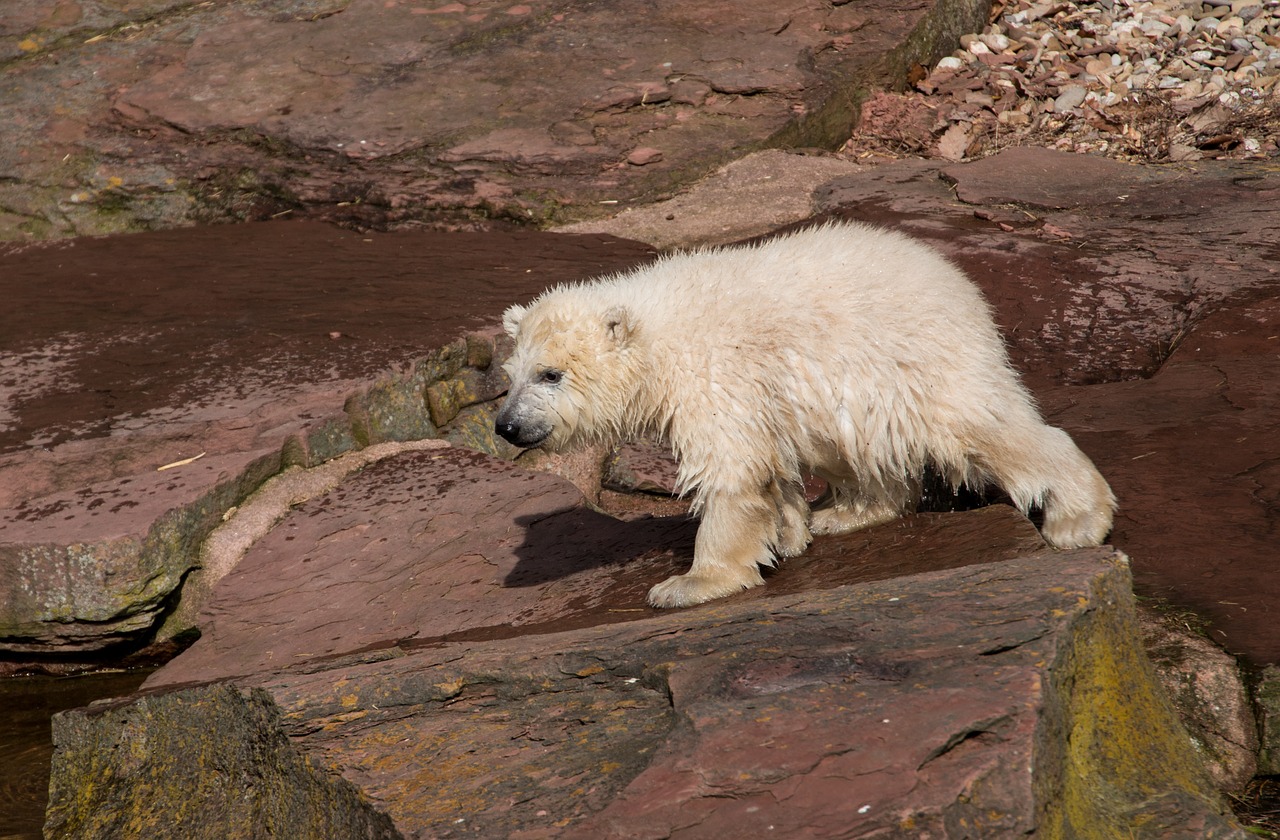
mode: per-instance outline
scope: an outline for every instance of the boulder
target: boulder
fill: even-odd
[[[1193,744],[1220,790],[1234,792],[1242,791],[1259,770],[1259,747],[1258,722],[1237,661],[1201,633],[1182,613],[1157,607],[1148,607],[1138,612],[1144,647],[1153,663],[1160,682],[1187,728]]]

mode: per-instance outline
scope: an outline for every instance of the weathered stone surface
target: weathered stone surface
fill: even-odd
[[[1140,650],[1126,565],[1119,555],[1097,548],[794,594],[768,588],[702,607],[611,625],[505,639],[406,644],[347,659],[306,661],[249,680],[245,689],[192,690],[143,700],[142,712],[168,702],[207,703],[210,713],[185,715],[183,756],[214,742],[233,755],[253,755],[260,740],[279,745],[281,730],[302,756],[358,787],[404,836],[615,837],[846,836],[985,836],[1218,838],[1246,836],[1233,827]],[[113,783],[95,785],[82,795],[80,751],[126,740],[128,705],[92,728],[61,724],[51,813],[76,837],[74,815],[92,813],[92,804],[122,803],[120,820],[202,803],[183,788],[157,783],[146,802],[113,795]],[[166,744],[153,742],[146,753],[107,748],[87,759],[90,768],[125,766],[124,785],[174,760]],[[220,727],[222,708],[263,703],[268,695],[280,711],[280,727]],[[224,806],[199,811],[214,826],[235,819]],[[273,764],[278,745],[261,760]]]
[[[1277,315],[1274,250],[1266,234],[1274,225],[1276,192],[1269,172],[1198,164],[1144,192],[1131,192],[1118,174],[1097,188],[1100,196],[1124,188],[1111,203],[1080,204],[1080,189],[1061,202],[1039,189],[1024,205],[961,203],[933,165],[907,162],[844,180],[823,195],[854,216],[897,225],[934,241],[963,263],[991,295],[1011,338],[1014,355],[1053,421],[1072,432],[1117,487],[1123,508],[1114,539],[1132,555],[1140,590],[1194,607],[1212,620],[1211,634],[1262,663],[1275,656],[1276,631],[1266,612],[1276,596],[1269,532],[1275,516],[1276,413],[1272,391]],[[846,541],[818,541],[806,556],[787,563],[765,588],[724,604],[735,609],[760,598],[784,598],[911,571],[1036,552],[1039,540],[1022,518],[1000,506],[966,514],[915,516]],[[418,644],[478,645],[486,638],[562,630],[652,615],[639,605],[646,587],[688,561],[664,550],[615,568],[587,565],[588,597],[575,608],[574,575],[534,585],[547,620],[512,628],[509,617],[486,602],[478,616],[456,609],[451,620],[464,629]],[[312,627],[296,658],[335,679],[346,666],[415,651],[394,632],[370,634],[356,625],[341,627],[363,646],[371,635],[387,637],[361,652]],[[373,427],[326,404],[304,410],[313,426],[278,450],[282,463],[306,465],[316,452],[349,449]],[[239,637],[212,629],[205,635],[211,668],[190,667],[193,680],[226,677]],[[999,168],[949,168],[955,189],[972,202],[1003,201],[1017,196],[977,190],[978,175],[994,183]],[[1062,787],[1060,811],[1079,825],[1093,825],[1101,793]],[[1171,808],[1135,817],[1149,827],[1168,823],[1173,831],[1195,831],[1196,814]],[[483,404],[459,412],[448,433],[479,438],[487,434]],[[1107,777],[1088,749],[1071,753],[1084,780]],[[1128,697],[1126,686],[1083,680],[1088,698]],[[363,525],[377,527],[388,509],[413,505],[404,494],[366,511]],[[1096,752],[1103,760],[1136,743],[1125,735],[1105,742],[1118,747]],[[379,330],[328,341],[351,351]],[[480,583],[445,579],[457,592],[482,592]],[[468,341],[464,357],[478,368],[484,349]],[[145,397],[140,387],[114,389],[112,399]],[[372,293],[373,300],[394,302],[393,335],[403,299]],[[1050,154],[1052,165],[1069,173],[1073,160]],[[1156,219],[1161,200],[1180,211]],[[982,747],[985,736],[974,735],[961,748]],[[362,545],[350,534],[334,532],[350,546]],[[98,271],[112,260],[98,260],[82,272]],[[1094,733],[1093,722],[1081,720],[1079,733]],[[632,531],[625,538],[630,551],[640,544]],[[511,590],[500,585],[489,590],[505,598]],[[1040,559],[1056,570],[1058,555]],[[1068,210],[1035,210],[1058,203]],[[602,505],[619,494],[600,493]],[[1151,778],[1146,768],[1125,771]],[[195,265],[219,263],[204,256]]]
[[[623,491],[634,491],[672,495],[676,493],[678,463],[668,448],[648,442],[633,442],[622,446],[612,453],[606,464],[603,482],[606,487]]]
[[[366,445],[436,436],[423,391],[442,378],[463,376],[464,389],[485,388],[475,399],[495,394],[492,338],[460,338],[479,326],[494,330],[503,307],[554,282],[611,270],[647,257],[648,249],[616,239],[535,234],[356,234],[313,223],[274,223],[0,248],[0,348],[0,650],[25,653],[91,651],[146,634],[199,558],[202,539],[267,478],[288,466],[308,467]]]
[[[1163,688],[1173,702],[1197,750],[1219,790],[1238,792],[1254,777],[1258,767],[1258,723],[1237,661],[1205,637],[1186,627],[1176,614],[1156,609],[1146,609],[1138,612],[1145,648]]]
[[[373,0],[256,0],[232,4],[64,4],[59,16],[38,0],[10,0],[0,34],[0,53],[16,58],[3,69],[11,141],[0,148],[0,168],[11,176],[0,186],[0,238],[61,236],[179,225],[209,219],[258,219],[283,212],[377,225],[501,217],[525,221],[588,216],[672,189],[748,151],[767,146],[837,146],[847,139],[869,82],[897,83],[913,63],[930,64],[986,20],[986,0],[803,2],[780,6],[770,0],[591,3],[420,3]]]
[[[1258,759],[1258,773],[1265,775],[1280,775],[1280,666],[1270,665],[1264,669],[1258,678],[1254,694],[1257,706],[1260,729],[1260,749]]]
[[[280,711],[264,691],[242,692],[226,684],[138,700],[124,707],[67,712],[56,718],[54,737],[59,761],[76,771],[54,777],[45,836],[85,838],[176,837],[213,840],[279,836],[369,839],[401,837],[388,817],[376,809],[350,782],[327,773],[286,738],[281,728]]]
[[[611,233],[647,242],[659,248],[689,248],[759,236],[811,217],[815,213],[814,192],[825,183],[862,170],[860,166],[838,157],[770,149],[750,154],[731,162],[667,200],[629,207],[610,217],[572,223],[558,229],[567,232]]]

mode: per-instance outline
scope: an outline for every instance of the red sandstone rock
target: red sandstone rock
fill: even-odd
[[[691,563],[696,523],[682,516],[621,521],[590,509],[568,481],[466,450],[450,449],[391,456],[352,476],[330,492],[297,506],[221,580],[196,620],[202,637],[185,653],[149,679],[148,687],[239,677],[396,645],[471,636],[493,637],[635,619],[656,614],[643,600],[649,587]],[[730,601],[792,593],[1012,557],[1045,550],[1033,526],[1011,508],[999,505],[962,515],[909,517],[886,528],[817,541],[805,556],[784,562],[764,590],[741,593]]]
[[[281,212],[374,225],[413,225],[424,219],[485,224],[495,217],[527,220],[600,215],[610,201],[634,202],[690,181],[752,146],[789,145],[837,148],[856,120],[855,91],[877,78],[891,84],[912,63],[930,64],[963,34],[985,24],[987,4],[974,1],[910,4],[881,0],[835,5],[817,0],[780,5],[770,0],[590,3],[574,0],[556,7],[485,0],[427,5],[366,0],[303,0],[285,9],[265,0],[206,6],[152,2],[118,10],[99,4],[75,22],[51,15],[41,0],[8,0],[0,27],[0,56],[27,57],[2,71],[15,118],[0,149],[0,239],[171,226],[203,219],[265,218]],[[649,153],[641,165],[617,167],[637,145],[663,150],[661,164]]]
[[[59,718],[49,828],[67,835],[106,839],[115,825],[128,824],[137,836],[217,837],[245,819],[241,810],[222,807],[229,789],[264,819],[288,810],[303,824],[389,824],[404,837],[722,838],[767,836],[818,837],[1126,836],[1196,840],[1245,837],[1227,818],[1141,652],[1125,563],[1106,549],[1090,549],[794,594],[758,589],[741,598],[616,624],[503,639],[459,639],[400,645],[329,661],[300,658],[238,687],[223,685],[157,694]],[[143,751],[125,733],[154,732]],[[221,770],[193,773],[192,754]]]
[[[436,436],[423,392],[432,377],[473,363],[473,375],[452,380],[450,411],[502,391],[480,346],[449,345],[471,328],[495,329],[500,313],[513,299],[530,297],[551,283],[616,269],[647,257],[648,248],[614,238],[553,236],[528,232],[501,234],[357,234],[314,223],[282,222],[0,248],[0,292],[9,303],[0,312],[0,542],[0,649],[26,653],[91,651],[145,634],[199,558],[200,541],[227,513],[281,466],[312,464],[373,441]]]

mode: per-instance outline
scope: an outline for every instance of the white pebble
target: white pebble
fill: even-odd
[[[1084,102],[1087,92],[1084,87],[1077,85],[1070,85],[1063,88],[1054,102],[1054,110],[1059,113],[1073,109],[1080,106]]]
[[[995,33],[982,35],[981,41],[992,50],[996,52],[1002,52],[1008,49],[1011,43],[1009,38],[1003,34]]]

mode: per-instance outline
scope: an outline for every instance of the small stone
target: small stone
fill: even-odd
[[[1261,15],[1263,10],[1261,5],[1252,5],[1241,9],[1237,15],[1247,24],[1253,21]]]
[[[1179,99],[1186,99],[1193,98],[1200,95],[1203,90],[1203,83],[1198,80],[1191,80],[1180,91],[1178,95]]]
[[[1003,34],[995,33],[992,33],[981,36],[981,41],[992,50],[998,52],[1002,52],[1009,49],[1011,43],[1009,38]]]
[[[1054,110],[1059,113],[1071,110],[1080,106],[1084,102],[1087,92],[1085,87],[1078,85],[1070,85],[1062,89],[1062,90],[1054,101]]]
[[[1087,62],[1085,67],[1086,72],[1094,76],[1102,76],[1110,73],[1114,65],[1113,65],[1110,60],[1094,59]]]
[[[629,153],[626,160],[630,164],[636,166],[643,166],[658,162],[663,159],[663,152],[657,149],[648,147],[640,147]]]
[[[936,69],[940,71],[956,71],[961,69],[965,66],[964,62],[960,59],[953,56],[948,56],[941,59],[938,63]]]

